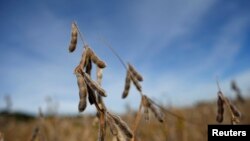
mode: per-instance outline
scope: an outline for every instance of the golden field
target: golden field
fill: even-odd
[[[4,136],[4,141],[28,141],[32,139],[32,135],[37,127],[39,130],[35,141],[96,141],[98,138],[98,120],[95,115],[85,114],[74,116],[46,116],[42,118],[26,117],[21,114],[7,114],[2,113],[0,117],[0,131]],[[207,124],[219,124],[216,122],[217,106],[216,101],[211,101],[209,102],[201,102],[189,107],[182,108],[164,107],[165,118],[163,124],[157,121],[151,112],[149,121],[145,121],[143,117],[140,122],[136,134],[136,141],[153,141],[151,140],[159,141],[207,141]],[[250,99],[247,99],[244,103],[237,101],[232,101],[241,112],[242,116],[241,120],[239,124],[250,124],[250,115],[249,111],[250,103]],[[125,114],[119,116],[127,123],[131,128],[135,121],[136,111],[128,110]],[[224,121],[220,124],[230,124],[230,113],[225,108]],[[107,128],[107,132],[106,140],[110,141],[114,140],[109,128]]]

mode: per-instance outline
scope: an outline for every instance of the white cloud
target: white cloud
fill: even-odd
[[[214,75],[218,75],[223,74],[223,73],[229,66],[233,65],[234,61],[234,58],[239,54],[241,47],[242,49],[242,44],[243,40],[242,37],[244,37],[246,28],[249,23],[249,18],[248,18],[244,16],[239,16],[241,17],[233,17],[221,30],[219,34],[220,35],[215,35],[217,38],[210,48],[212,48],[212,50],[207,52],[202,58],[199,65],[197,65],[190,70],[196,73],[196,74],[207,70],[214,70],[213,76]]]
[[[176,40],[187,36],[194,31],[196,26],[201,22],[202,18],[211,8],[214,4],[216,2],[212,0],[200,1],[194,0],[188,1],[184,1],[179,0],[175,1],[143,1],[142,3],[138,3],[132,7],[131,13],[136,29],[132,34],[136,34],[141,40],[130,45],[134,47],[129,50],[129,52],[140,52],[146,50],[150,51],[149,59],[161,52],[163,48],[169,47],[170,43]],[[140,60],[143,58],[143,54],[131,54],[131,59]]]

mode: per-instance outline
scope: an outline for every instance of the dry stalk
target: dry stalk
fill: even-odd
[[[73,23],[76,28],[78,33],[79,33],[81,41],[83,42],[84,46],[88,44],[87,43],[85,39],[84,38],[83,34],[80,32],[79,27],[78,27],[76,22],[74,21]]]
[[[128,71],[129,69],[126,64],[120,56],[111,45],[111,44],[107,42],[104,38],[99,38],[99,40],[105,44],[107,48],[109,48],[112,52],[118,59],[119,61],[128,73]],[[190,120],[185,119],[177,114],[176,114],[171,111],[166,109],[160,105],[156,103],[153,100],[152,102],[163,111],[174,117],[186,122],[192,124],[192,125],[196,125],[198,124]],[[140,95],[142,96],[142,94],[140,91]],[[129,72],[130,74],[130,71]]]
[[[131,81],[132,81],[136,88],[138,90],[141,97],[141,99],[139,109],[136,114],[135,120],[133,128],[133,134],[136,135],[136,132],[138,128],[142,115],[142,109],[144,112],[146,121],[147,120],[149,120],[149,115],[148,111],[150,110],[155,116],[158,120],[159,122],[163,122],[164,121],[163,116],[162,112],[161,114],[161,110],[156,104],[155,106],[154,102],[145,95],[142,92],[142,88],[139,82],[143,81],[143,77],[138,73],[132,65],[128,63],[127,72],[125,81],[125,85],[124,90],[122,96],[122,98],[126,98],[128,95],[130,87]],[[135,137],[136,139],[135,135],[131,140],[131,141],[135,141]]]
[[[105,140],[106,130],[106,124],[105,113],[104,112],[100,112],[99,121],[99,134],[98,141],[104,141]]]
[[[38,136],[39,132],[39,127],[35,127],[32,133],[32,137],[31,137],[30,141],[35,141],[37,136]],[[1,141],[1,140],[0,139],[0,141]]]
[[[135,120],[133,128],[132,127],[134,135],[136,135],[136,132],[141,119],[142,114],[141,114],[143,106],[142,100],[141,100],[138,111],[137,111]],[[134,138],[130,141],[134,141],[135,137]]]
[[[38,123],[34,129],[32,133],[32,135],[30,139],[30,141],[34,141],[38,138],[39,141],[46,141],[43,129],[44,121],[44,116],[42,112],[41,108],[39,108],[39,112],[38,115],[39,115],[38,119]]]

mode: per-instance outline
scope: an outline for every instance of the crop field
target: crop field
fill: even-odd
[[[39,128],[38,134],[35,141],[96,141],[98,138],[98,120],[95,115],[86,115],[75,117],[57,116],[43,117],[42,119],[33,117],[26,117],[15,115],[5,115],[1,114],[0,119],[0,130],[4,136],[6,141],[31,141],[34,133]],[[169,108],[165,107],[165,117],[163,123],[158,122],[152,114],[147,122],[143,117],[138,126],[136,137],[138,141],[150,141],[154,140],[161,141],[170,141],[174,140],[179,141],[207,141],[207,124],[218,124],[216,120],[217,109],[216,102],[212,101],[213,102],[199,103],[195,106],[184,108]],[[248,98],[243,104],[238,101],[234,101],[234,102],[242,113],[242,118],[240,124],[250,124],[250,115],[249,111],[250,101]],[[132,127],[136,116],[136,111],[127,111],[126,114],[120,115],[123,120],[127,122],[129,127]],[[107,129],[106,134],[107,135],[106,140],[116,140],[109,129]],[[225,114],[225,119],[222,124],[230,124],[230,115],[227,111]]]

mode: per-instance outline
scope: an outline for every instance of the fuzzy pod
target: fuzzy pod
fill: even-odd
[[[129,71],[128,69],[125,80],[125,85],[124,90],[122,96],[123,100],[124,99],[128,96],[130,88],[131,81]]]
[[[92,61],[89,59],[85,60],[87,61],[86,64],[86,71],[85,72],[90,75],[88,76],[91,76],[92,65]]]
[[[150,103],[149,109],[153,112],[155,116],[158,120],[158,121],[162,123],[163,121],[164,123],[163,115],[155,105],[151,104]]]
[[[224,102],[221,95],[221,94],[220,90],[218,93],[217,106],[217,114],[216,118],[217,122],[221,123],[223,121],[224,107]]]
[[[86,99],[80,99],[78,106],[78,108],[79,112],[83,112],[86,108],[87,106]]]
[[[114,120],[113,121],[113,117],[112,119],[108,113],[107,116],[107,123],[109,127],[112,134],[112,135],[117,136],[118,134],[118,130]]]
[[[130,77],[130,78],[138,91],[141,92],[142,92],[142,88],[137,79],[133,76],[129,75]]]
[[[89,62],[90,58],[90,48],[89,48],[86,46],[81,58],[80,65],[80,70],[81,68],[82,72],[85,72],[84,68],[86,68],[86,71],[91,71],[92,67],[92,63],[91,66],[88,66],[88,65],[90,61]]]
[[[129,141],[130,139],[131,138],[127,138],[126,134],[125,136],[123,132],[119,127],[118,129],[118,134],[116,136],[116,141]]]
[[[91,87],[87,85],[88,94],[88,98],[89,102],[91,105],[95,103],[96,103],[96,96],[95,92],[91,89]]]
[[[233,112],[234,116],[239,117],[241,117],[241,114],[239,110],[231,103],[229,103],[231,111]]]
[[[164,123],[164,115],[161,111],[158,106],[154,104],[154,103],[151,99],[144,95],[143,95],[142,99],[142,103],[145,109],[146,108],[150,109],[154,115],[158,120],[158,121],[162,123],[163,121]]]
[[[237,98],[237,100],[238,100],[242,103],[246,102],[245,101],[245,100],[242,95],[241,92],[241,91],[234,80],[233,82],[232,80],[231,85],[232,90],[234,90],[236,94]]]
[[[82,112],[86,109],[87,105],[86,99],[87,95],[87,86],[83,77],[81,74],[77,73],[76,76],[77,77],[77,81],[79,89],[79,97],[80,99],[78,107],[79,112]]]
[[[138,81],[143,81],[143,77],[139,74],[131,64],[128,64],[128,67],[130,71],[133,75]]]
[[[103,75],[103,69],[98,67],[97,68],[96,70],[97,82],[100,86],[102,81]]]
[[[84,73],[83,74],[84,78],[88,86],[90,86],[90,88],[94,90],[100,95],[106,97],[107,96],[105,90],[104,89],[100,87],[100,85],[96,83],[96,82],[92,80],[88,74]]]
[[[72,24],[71,35],[71,39],[69,47],[69,51],[70,53],[74,51],[76,48],[78,34],[76,25],[73,23]]]
[[[92,61],[100,68],[105,68],[106,66],[105,62],[100,59],[94,52],[94,51],[89,48],[90,50],[90,56]]]
[[[110,114],[110,115],[116,124],[118,128],[119,126],[120,131],[122,131],[122,132],[127,138],[131,139],[133,136],[133,134],[131,130],[123,120],[118,116]]]
[[[91,105],[94,104],[94,103],[96,100],[95,92],[90,88],[91,87],[87,85],[88,97],[89,102]],[[85,70],[88,75],[91,76],[92,65],[92,61],[89,59],[85,60],[89,62],[86,63],[86,69]]]

